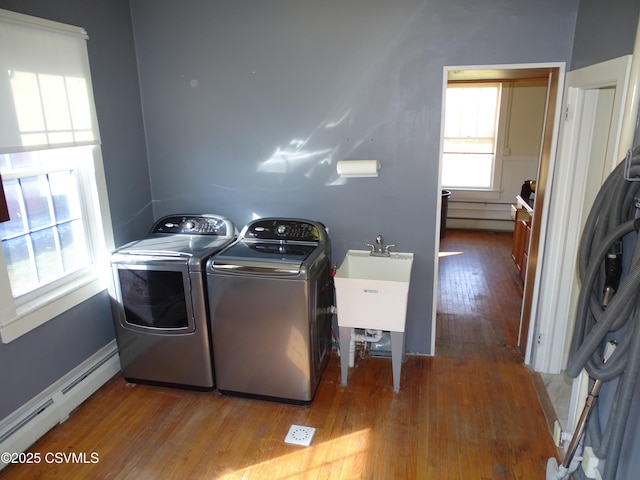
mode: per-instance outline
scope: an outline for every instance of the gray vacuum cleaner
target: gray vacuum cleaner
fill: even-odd
[[[585,369],[593,383],[563,461],[559,466],[554,457],[548,460],[546,480],[564,479],[577,469],[581,462],[582,443],[587,431],[595,454],[605,461],[602,479],[615,480],[622,443],[632,399],[640,373],[640,264],[640,244],[638,240],[640,201],[640,147],[636,147],[605,181],[595,200],[584,228],[578,255],[578,263],[581,286],[575,325],[566,373],[574,379]],[[618,379],[614,401],[604,432],[600,424],[597,397],[602,383]]]

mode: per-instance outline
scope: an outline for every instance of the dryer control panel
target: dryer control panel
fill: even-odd
[[[325,227],[321,223],[306,220],[270,218],[268,219],[259,219],[247,225],[241,235],[241,237],[250,239],[295,241],[306,242],[319,242],[326,241],[327,235]]]
[[[198,234],[222,236],[226,236],[233,233],[229,227],[229,222],[225,218],[214,215],[171,215],[161,219],[155,224],[150,233],[189,234]]]

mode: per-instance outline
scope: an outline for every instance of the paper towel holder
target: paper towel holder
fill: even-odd
[[[337,162],[336,169],[339,177],[352,178],[377,177],[380,169],[380,162],[377,160],[342,160]]]

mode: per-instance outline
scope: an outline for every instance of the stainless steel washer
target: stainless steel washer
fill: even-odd
[[[237,230],[230,220],[217,215],[204,214],[200,215],[171,215],[158,220],[146,238],[126,244],[112,254],[111,263],[115,289],[112,299],[116,336],[123,376],[127,381],[202,390],[213,390],[215,386],[208,320],[205,264],[210,257],[232,242],[237,236]]]
[[[311,403],[330,355],[331,347],[331,306],[333,299],[333,286],[330,274],[330,242],[326,229],[321,223],[298,219],[265,218],[253,222],[244,227],[238,240],[207,262],[207,271],[215,371],[218,391],[223,394],[239,395],[299,404]]]

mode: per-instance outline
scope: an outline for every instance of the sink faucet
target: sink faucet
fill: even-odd
[[[381,234],[376,237],[376,241],[375,245],[369,243],[365,244],[371,249],[370,254],[372,256],[383,256],[387,257],[390,256],[389,248],[394,247],[396,244],[390,244],[385,246],[384,242],[384,238]]]

